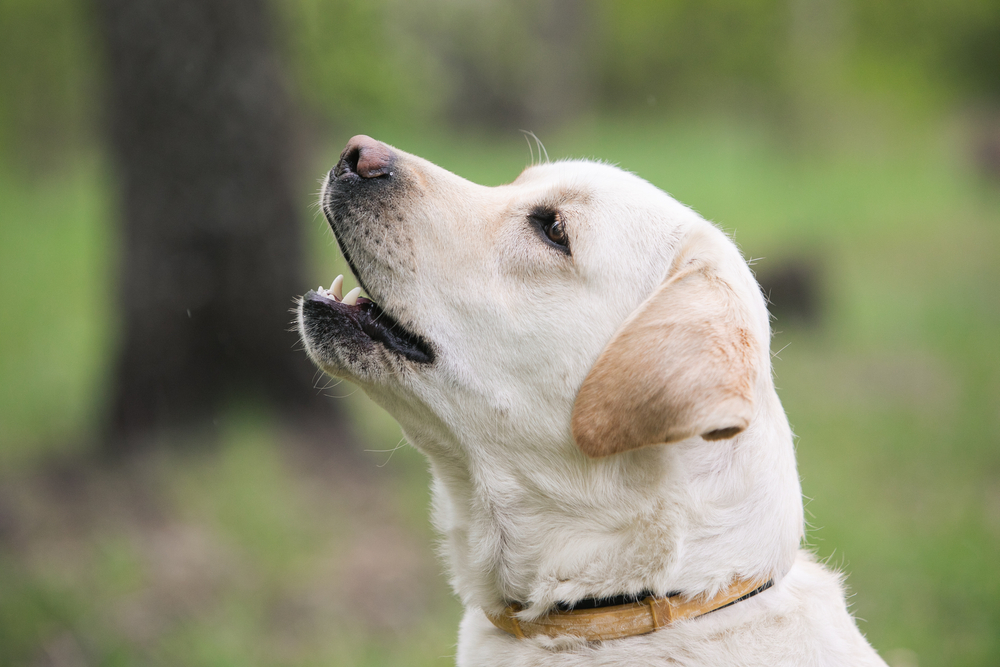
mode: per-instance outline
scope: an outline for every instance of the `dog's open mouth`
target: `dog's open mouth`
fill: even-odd
[[[349,323],[358,331],[372,340],[380,343],[388,349],[410,360],[421,363],[430,363],[435,358],[432,349],[421,337],[409,331],[381,309],[374,301],[360,296],[360,288],[353,289],[346,295],[342,295],[343,276],[338,276],[329,289],[320,287],[316,290],[311,290],[303,297],[305,301],[322,304],[331,309],[337,317]]]

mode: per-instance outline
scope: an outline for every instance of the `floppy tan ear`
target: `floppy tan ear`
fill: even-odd
[[[601,457],[654,444],[676,442],[700,434],[706,441],[731,438],[746,428],[751,420],[759,345],[749,325],[749,310],[738,287],[724,278],[716,265],[726,261],[742,261],[735,249],[730,253],[719,248],[722,240],[701,229],[691,235],[663,283],[619,328],[592,368],[577,395],[572,416],[572,432],[579,448],[590,457]]]

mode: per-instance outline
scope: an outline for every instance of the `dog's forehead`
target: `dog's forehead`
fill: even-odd
[[[656,189],[647,182],[635,175],[611,164],[587,160],[564,160],[531,166],[525,169],[511,185],[526,190],[545,192],[552,194],[565,193],[569,196],[576,197],[605,193],[611,193],[634,189]]]

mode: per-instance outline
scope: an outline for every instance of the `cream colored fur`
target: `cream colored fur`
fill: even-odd
[[[470,183],[424,160],[392,149],[397,158],[386,211],[362,207],[340,223],[339,236],[376,303],[435,348],[433,364],[413,363],[378,346],[360,357],[316,336],[299,312],[307,352],[324,371],[354,381],[399,421],[410,443],[427,456],[433,476],[433,516],[452,583],[466,610],[459,634],[458,665],[483,665],[884,665],[859,632],[845,604],[841,580],[798,548],[803,535],[802,505],[791,432],[772,382],[767,309],[752,274],[728,236],[643,179],[595,162],[561,162],[530,167],[512,184],[491,189]],[[643,591],[712,595],[736,578],[773,577],[775,587],[734,606],[639,637],[587,645],[575,640],[516,639],[490,625],[482,610],[500,611],[510,599],[526,603],[524,618],[540,617],[557,602]],[[545,243],[528,218],[538,205],[558,210],[569,235],[570,256]]]

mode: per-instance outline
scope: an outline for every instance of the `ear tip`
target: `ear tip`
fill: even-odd
[[[736,395],[716,406],[716,411],[711,415],[700,421],[700,427],[697,431],[704,440],[709,441],[726,440],[734,437],[745,430],[749,426],[753,416],[754,401],[752,396],[746,395]]]
[[[589,458],[597,459],[654,444],[668,444],[699,435],[698,430],[690,430],[653,434],[643,440],[639,434],[617,429],[602,428],[586,419],[577,419],[575,413],[571,426],[572,436],[578,448]],[[707,428],[700,433],[700,437],[707,441],[714,441],[731,439],[746,429],[750,422],[749,416],[730,414],[727,419],[715,421],[719,426]]]
[[[705,440],[728,440],[742,433],[750,424],[750,401],[747,404],[739,407],[747,408],[744,410],[734,410],[721,419],[713,420],[716,423],[709,422],[701,432],[701,437]]]
[[[713,441],[730,439],[745,430],[746,426],[745,424],[711,430],[701,434],[702,438],[707,441]]]

